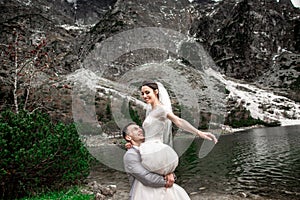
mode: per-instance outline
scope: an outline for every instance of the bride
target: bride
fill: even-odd
[[[178,156],[172,147],[172,139],[171,126],[172,122],[177,126],[182,129],[199,136],[204,139],[213,140],[216,144],[217,140],[216,137],[210,133],[200,131],[194,127],[187,121],[173,114],[170,99],[168,93],[162,84],[158,82],[147,81],[142,83],[141,90],[141,95],[147,105],[146,117],[143,123],[143,128],[145,132],[145,142],[140,147],[140,152],[143,166],[149,170],[149,171],[164,175],[174,172],[178,164]],[[160,193],[161,199],[184,200],[189,198],[185,191],[178,185],[174,184],[172,188],[165,189],[165,193]],[[145,186],[140,182],[135,188],[135,199],[140,200],[152,195],[155,190]]]

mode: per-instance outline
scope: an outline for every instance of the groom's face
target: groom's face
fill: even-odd
[[[130,138],[132,140],[136,142],[143,142],[145,140],[144,133],[143,129],[139,126],[134,124],[132,125],[131,125],[127,128],[128,132],[128,134],[127,134]]]

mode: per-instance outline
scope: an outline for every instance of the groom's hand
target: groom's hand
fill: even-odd
[[[133,145],[129,142],[128,141],[125,145],[125,147],[127,150],[131,148],[132,148]]]
[[[166,182],[165,187],[168,188],[172,187],[175,181],[175,178],[173,173],[169,173],[171,174],[167,174],[165,177]]]

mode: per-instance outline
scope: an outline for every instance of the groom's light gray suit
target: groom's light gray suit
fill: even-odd
[[[166,183],[166,181],[163,176],[160,175],[149,171],[146,168],[145,169],[141,163],[141,156],[139,152],[139,150],[134,147],[132,147],[125,153],[124,158],[123,158],[125,171],[129,174],[129,178],[131,186],[130,195],[130,200],[132,197],[133,193],[136,182],[139,181],[146,186],[157,188],[160,187],[164,187]]]

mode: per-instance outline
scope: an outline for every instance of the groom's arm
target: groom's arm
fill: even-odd
[[[139,181],[146,186],[153,187],[165,187],[166,185],[166,181],[163,176],[149,171],[146,168],[145,169],[141,163],[141,160],[139,155],[135,153],[131,152],[127,152],[124,157],[124,163],[126,172],[131,174],[133,176]]]

